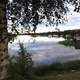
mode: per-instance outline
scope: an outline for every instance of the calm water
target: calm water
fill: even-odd
[[[18,36],[11,45],[10,42],[8,46],[9,46],[9,54],[12,55],[16,55],[18,53],[19,49],[19,41],[23,43],[25,48],[26,48],[28,52],[32,54],[32,58],[35,64],[46,64],[59,61],[66,61],[71,60],[80,59],[80,50],[77,50],[73,47],[67,47],[63,45],[57,43],[60,41],[62,41],[65,39],[61,38],[54,38],[42,37],[38,37],[34,38],[29,36]]]

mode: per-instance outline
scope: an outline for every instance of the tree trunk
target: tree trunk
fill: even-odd
[[[0,0],[0,80],[6,80],[6,75],[7,77],[6,72],[7,71],[6,66],[8,61],[7,57],[8,59],[7,55],[8,57],[8,38],[7,34],[8,36],[7,25],[6,12],[6,8],[7,0]]]

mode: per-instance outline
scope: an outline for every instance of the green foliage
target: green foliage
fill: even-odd
[[[72,46],[76,48],[74,49],[80,49],[80,40],[75,40],[67,39],[63,41],[60,41],[59,43],[64,45],[67,46]]]
[[[79,0],[13,0],[13,1],[12,3],[8,3],[7,8],[7,19],[11,21],[12,21],[13,24],[11,24],[12,28],[11,32],[12,30],[12,32],[14,31],[18,33],[18,30],[17,32],[16,27],[19,27],[20,25],[20,24],[24,27],[30,32],[31,30],[32,25],[33,26],[33,30],[31,31],[34,31],[35,32],[37,28],[36,26],[44,21],[42,20],[45,19],[48,21],[44,23],[46,24],[46,26],[50,25],[54,26],[54,25],[58,26],[58,24],[60,24],[64,22],[65,21],[66,21],[64,17],[64,16],[67,12],[68,11],[69,11],[68,7],[66,3],[69,3],[75,6],[74,11],[79,12],[80,12],[80,8],[79,8],[80,6],[77,4],[79,4]]]
[[[8,4],[7,8],[7,12],[8,20],[12,21],[13,24],[10,26],[14,26],[12,28],[12,32],[13,30],[16,31],[18,30],[15,30],[17,26],[18,28],[20,24],[28,30],[29,27],[31,31],[31,27],[33,26],[33,30],[32,31],[36,32],[34,31],[38,28],[36,26],[41,23],[42,23],[43,19],[47,19],[46,26],[48,25],[52,25],[56,24],[57,25],[61,23],[64,23],[62,22],[66,20],[63,18],[63,14],[64,16],[68,10],[67,6],[65,6],[65,0],[13,0],[13,2]]]
[[[79,71],[80,69],[80,60],[75,60],[77,61],[72,61],[60,63],[61,62],[57,63],[59,62],[55,63],[53,63],[49,65],[37,66],[39,67],[34,68],[34,73],[38,76],[45,76],[51,73],[53,73],[55,75],[56,74],[60,74],[61,72],[61,74],[66,72]]]
[[[75,44],[75,42],[74,41],[70,39],[65,39],[67,40],[61,41],[59,43],[64,45],[67,46],[74,46]]]
[[[8,80],[32,80],[31,76],[32,74],[32,65],[33,65],[31,57],[29,53],[24,49],[23,44],[20,43],[19,46],[20,44],[20,51],[18,55],[19,56],[13,57],[10,59],[9,58],[8,72]]]
[[[80,40],[76,40],[75,47],[75,49],[80,49]]]

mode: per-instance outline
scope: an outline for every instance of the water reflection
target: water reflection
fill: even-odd
[[[13,43],[18,43],[19,41],[23,43],[27,42],[28,43],[41,42],[52,42],[50,41],[56,42],[64,40],[64,38],[60,37],[61,38],[53,37],[49,38],[51,37],[34,37],[28,36],[22,35],[24,36],[17,36],[14,41]]]
[[[34,37],[31,37],[28,41],[28,43],[35,43],[36,41]]]
[[[12,49],[13,50],[19,50],[19,42],[23,43],[25,47],[29,50],[35,50],[47,48],[49,45],[51,45],[50,42],[54,42],[63,41],[65,39],[63,38],[56,38],[52,37],[54,38],[44,37],[38,37],[24,36],[17,36],[14,41],[14,42],[8,44],[8,47]],[[46,48],[46,41],[48,44],[48,46]],[[44,44],[44,45],[43,46],[43,44]]]
[[[18,36],[11,45],[9,42],[9,48],[8,46],[9,50],[9,54],[12,55],[16,55],[18,53],[19,49],[19,43],[18,45],[19,41],[22,42],[23,42],[24,46],[28,51],[29,52],[32,54],[32,59],[36,64],[40,64],[45,63],[43,64],[57,61],[66,61],[64,60],[68,61],[66,60],[80,59],[80,50],[77,50],[73,47],[67,47],[63,45],[59,44],[58,45],[58,41],[61,41],[65,39],[63,38],[56,38],[52,37],[54,38],[42,37],[37,37],[33,38],[35,37],[25,36]]]

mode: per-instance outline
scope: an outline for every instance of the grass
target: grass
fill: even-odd
[[[34,71],[35,79],[36,80],[73,80],[71,79],[76,80],[80,80],[80,61],[78,60],[74,61],[73,61],[62,63],[54,63],[50,65],[46,65],[35,67],[33,73]]]
[[[80,80],[80,71],[76,71],[78,72],[72,72],[66,73],[55,75],[51,74],[53,75],[50,75],[42,77],[38,77],[38,80]]]
[[[74,61],[72,61],[61,63],[55,63],[48,65],[39,66],[35,68],[34,69],[34,73],[39,76],[44,76],[48,74],[49,73],[54,72],[52,73],[57,74],[67,72],[71,72],[72,70],[76,70],[74,71],[79,70],[80,70],[80,61],[78,60]]]

